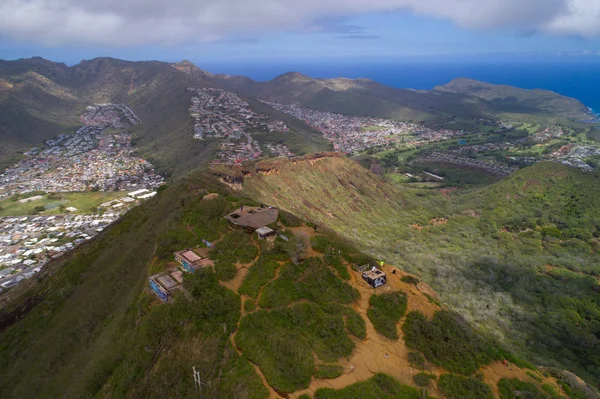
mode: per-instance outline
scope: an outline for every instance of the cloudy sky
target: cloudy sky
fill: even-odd
[[[129,59],[157,59],[169,61],[188,59],[196,61],[315,59],[352,57],[359,58],[394,58],[416,56],[504,53],[583,54],[600,52],[600,0],[100,0],[0,0],[0,58],[9,59],[39,55],[73,64],[81,59],[107,55]]]

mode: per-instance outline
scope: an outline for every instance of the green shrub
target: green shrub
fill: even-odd
[[[244,231],[236,231],[227,235],[220,241],[216,245],[211,253],[210,257],[216,261],[220,261],[233,264],[237,262],[244,264],[248,263],[254,260],[258,252],[257,248],[254,244],[249,234]],[[210,204],[212,201],[208,201]]]
[[[414,379],[415,384],[421,387],[425,387],[429,385],[430,384],[430,380],[437,380],[437,375],[428,373],[422,372],[419,373],[413,376],[413,381]]]
[[[414,352],[414,351],[408,353],[408,359],[409,363],[411,366],[420,370],[424,370],[427,367],[425,359],[423,356],[420,352]]]
[[[498,387],[501,399],[513,399],[516,397],[525,397],[529,399],[550,399],[546,394],[540,391],[536,385],[516,379],[512,379],[502,378],[498,383]]]
[[[311,399],[309,395],[307,394],[304,394],[300,395],[298,399]]]
[[[233,279],[237,274],[237,269],[235,265],[231,263],[224,261],[216,261],[214,265],[215,272],[217,277],[221,281],[229,281]]]
[[[317,252],[326,253],[333,247],[333,245],[329,240],[328,238],[322,235],[314,235],[310,240],[312,248]]]
[[[291,307],[269,311],[259,310],[248,315],[242,319],[235,339],[237,344],[251,361],[259,365],[270,385],[281,392],[292,392],[308,387],[315,370],[313,351],[321,361],[334,362],[351,354],[355,346],[353,341],[347,336],[342,317],[339,313],[335,315],[323,311],[316,303],[302,303]]]
[[[448,374],[443,374],[439,379],[437,385],[438,389],[449,399],[493,399],[493,395],[491,389],[483,382],[477,379]]]
[[[360,298],[357,290],[339,278],[317,258],[311,258],[299,264],[288,263],[282,266],[278,278],[265,286],[262,292],[260,300],[260,306],[266,308],[281,307],[303,299],[323,304],[330,303],[350,304]]]
[[[544,379],[543,378],[537,375],[530,371],[527,371],[526,374],[530,377],[534,379],[539,382],[540,382]]]
[[[346,316],[346,329],[353,335],[357,338],[362,340],[367,338],[366,324],[365,321],[360,314],[359,314],[352,309],[348,308]]]
[[[343,264],[342,260],[338,255],[334,254],[326,254],[325,259],[324,258],[325,263],[333,267],[339,274],[342,279],[346,280],[350,280],[351,277],[347,267]]]
[[[399,338],[396,325],[405,313],[407,305],[407,299],[405,294],[401,292],[384,293],[378,296],[373,294],[369,300],[370,306],[367,315],[378,333],[390,339],[395,340]]]
[[[333,379],[338,377],[342,375],[344,370],[343,366],[335,365],[329,365],[323,364],[318,366],[318,370],[315,374],[315,377],[321,379]]]
[[[290,213],[283,210],[279,210],[279,219],[285,226],[290,227],[298,227],[302,225],[302,221],[294,215]]]
[[[408,314],[403,326],[404,338],[408,347],[418,350],[423,353],[427,360],[434,364],[444,367],[452,372],[467,375],[475,373],[480,367],[500,358],[493,343],[476,334],[460,316],[448,311],[438,311],[430,322],[421,312],[413,311]]]
[[[253,311],[256,307],[256,306],[255,302],[251,299],[247,299],[244,303],[244,311],[248,313]]]
[[[253,298],[257,298],[259,293],[263,286],[273,279],[275,276],[276,270],[279,266],[278,262],[274,260],[263,260],[263,254],[261,257],[255,264],[250,267],[246,276],[239,290],[239,294],[245,294]]]
[[[414,285],[415,287],[419,284],[420,280],[414,276],[406,275],[402,277],[401,278],[400,280],[405,283]]]
[[[418,390],[412,387],[400,383],[395,379],[385,374],[378,373],[368,380],[350,385],[339,390],[335,390],[330,388],[324,388],[318,389],[315,393],[315,399],[408,399],[420,399],[424,398]]]
[[[557,391],[554,386],[553,386],[549,384],[543,384],[541,387],[544,392],[552,399],[564,399]]]

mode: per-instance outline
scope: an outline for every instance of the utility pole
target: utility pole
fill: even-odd
[[[193,373],[196,390],[198,390],[200,394],[200,399],[202,399],[202,386],[209,386],[201,381],[200,372],[195,370],[197,369],[193,365]]]

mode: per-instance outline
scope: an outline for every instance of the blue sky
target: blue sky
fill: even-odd
[[[91,0],[54,0],[31,0],[37,8],[21,9],[22,0],[7,0],[9,7],[0,4],[0,15],[16,15],[11,21],[0,19],[0,58],[13,59],[37,55],[73,65],[82,59],[105,56],[134,60],[155,59],[169,61],[188,59],[201,65],[234,62],[256,63],[337,60],[393,60],[417,57],[440,57],[483,56],[511,53],[513,58],[525,53],[534,53],[543,55],[600,53],[600,6],[593,0],[570,0],[579,7],[569,11],[562,0],[504,0],[500,6],[498,0],[373,0],[373,6],[366,6],[357,0],[332,0],[333,5],[321,5],[324,1],[291,2],[280,0],[287,5],[278,9],[271,0],[246,1],[238,0],[223,0],[218,4],[205,0],[187,3],[192,0],[151,1],[131,0],[132,7],[124,7],[116,0],[104,0],[101,7]],[[51,7],[58,2],[65,6],[57,10]],[[221,8],[222,3],[230,3],[228,7]],[[538,2],[537,9],[530,4]]]

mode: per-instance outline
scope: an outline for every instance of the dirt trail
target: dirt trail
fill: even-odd
[[[259,258],[261,253],[260,245],[253,243],[257,248],[257,254],[251,262],[244,264],[238,263],[237,261],[235,265],[237,270],[236,276],[231,280],[224,282],[220,282],[222,286],[224,286],[229,289],[237,293],[249,271],[249,268],[255,264]]]
[[[366,315],[369,305],[369,298],[374,293],[379,294],[401,290],[407,294],[408,300],[408,311],[419,310],[430,318],[439,308],[433,304],[414,286],[401,282],[400,277],[405,274],[398,270],[394,276],[392,266],[385,265],[384,270],[388,275],[388,284],[375,290],[365,283],[355,271],[351,272],[353,286],[357,288],[360,294],[360,300],[352,307],[364,318],[367,328],[367,338],[362,341],[355,339],[356,348],[349,359],[339,362],[345,369],[343,375],[335,379],[327,380],[313,379],[308,389],[294,393],[291,397],[296,398],[303,393],[307,393],[312,396],[318,388],[330,388],[339,389],[357,382],[364,381],[378,372],[382,372],[394,377],[404,384],[414,386],[413,376],[421,371],[411,367],[407,359],[407,355],[410,350],[405,346],[401,331],[398,327],[400,338],[397,342],[390,340],[378,334]],[[440,397],[442,396],[436,389],[430,388],[428,394]],[[429,371],[439,374],[441,370],[434,369]]]

